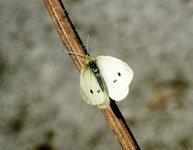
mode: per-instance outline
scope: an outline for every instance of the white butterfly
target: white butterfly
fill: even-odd
[[[133,76],[133,72],[129,66],[124,62],[116,58],[108,56],[99,56],[95,58],[91,57],[92,56],[87,56],[85,60],[85,64],[81,71],[80,78],[80,82],[81,94],[83,98],[87,103],[92,105],[96,105],[100,107],[104,107],[109,105],[110,101],[109,97],[114,100],[116,101],[120,101],[126,97],[129,92],[129,85],[132,80]]]

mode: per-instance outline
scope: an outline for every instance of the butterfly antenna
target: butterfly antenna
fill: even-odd
[[[90,32],[88,32],[87,39],[86,48],[89,54],[89,42]]]

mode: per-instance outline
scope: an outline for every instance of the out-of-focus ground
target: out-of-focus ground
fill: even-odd
[[[134,72],[134,79],[131,84],[130,89],[130,93],[126,99],[118,104],[142,150],[191,150],[193,146],[193,89],[193,0],[174,0],[170,1],[166,0],[118,0],[105,1],[101,0],[66,0],[63,1],[76,28],[85,44],[89,32],[90,36],[89,45],[89,51],[93,56],[104,55],[109,55],[122,59],[130,65]],[[0,3],[0,150],[112,150],[121,149],[118,143],[112,133],[99,109],[88,105],[81,99],[79,92],[79,74],[67,53],[63,52],[64,48],[53,25],[42,0],[9,0],[5,1],[1,0]]]

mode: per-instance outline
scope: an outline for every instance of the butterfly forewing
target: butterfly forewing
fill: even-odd
[[[102,90],[101,87],[98,82],[97,79],[89,66],[90,65],[85,65],[82,70],[80,76],[80,82],[81,94],[83,98],[88,104],[100,106],[109,103],[109,98],[106,91],[106,88]]]

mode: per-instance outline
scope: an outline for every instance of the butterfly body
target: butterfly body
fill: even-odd
[[[89,67],[92,71],[97,80],[100,87],[101,87],[102,91],[104,91],[104,85],[103,84],[105,83],[103,83],[99,68],[98,67],[95,61],[96,60],[93,60],[89,62]]]
[[[119,101],[125,98],[127,95],[129,91],[129,85],[133,77],[133,73],[131,69],[127,64],[120,60],[116,58],[109,56],[99,56],[95,58],[88,56],[85,60],[85,64],[81,71],[80,80],[81,94],[83,98],[88,104],[100,106],[105,106],[109,105],[110,101],[109,97],[114,100]]]

